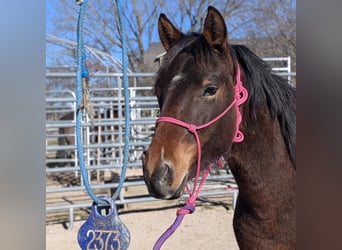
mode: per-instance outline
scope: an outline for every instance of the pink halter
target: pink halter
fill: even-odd
[[[201,146],[199,136],[197,131],[212,125],[220,119],[235,105],[236,112],[237,116],[236,121],[236,130],[233,142],[239,142],[243,141],[244,137],[243,133],[239,129],[240,124],[242,120],[242,116],[240,111],[239,106],[247,100],[248,93],[241,80],[240,66],[238,64],[237,69],[236,81],[235,92],[235,97],[231,104],[220,114],[216,117],[210,121],[202,125],[197,126],[197,125],[186,123],[182,121],[172,117],[163,116],[158,119],[157,123],[163,122],[167,122],[175,124],[183,127],[188,129],[190,133],[194,134],[197,145],[197,150],[198,154],[197,159],[197,167],[195,179],[194,184],[194,189],[190,197],[194,196],[196,192],[195,189],[199,175],[200,171],[201,155]],[[194,197],[195,201],[197,197]]]
[[[233,142],[239,142],[243,141],[244,137],[242,132],[239,130],[239,126],[242,120],[241,112],[239,110],[239,105],[240,105],[246,101],[248,97],[248,93],[246,89],[243,87],[243,82],[242,84],[240,73],[240,68],[238,64],[237,69],[237,71],[235,91],[235,97],[232,103],[219,115],[210,121],[202,125],[198,126],[184,122],[175,118],[171,117],[164,116],[157,119],[157,123],[164,122],[169,122],[186,128],[197,137],[198,137],[197,130],[199,130],[209,126],[213,124],[224,116],[232,107],[235,103],[236,114],[237,112],[236,129],[236,133]]]
[[[160,237],[154,247],[154,249],[159,249],[168,237],[174,232],[181,222],[185,214],[193,213],[195,208],[195,203],[198,196],[213,164],[210,164],[202,174],[202,178],[200,183],[197,188],[197,183],[199,178],[201,161],[201,146],[199,136],[197,131],[212,125],[220,119],[234,106],[236,111],[237,118],[236,119],[236,131],[232,142],[240,142],[244,140],[244,135],[239,129],[240,124],[242,120],[242,116],[240,111],[239,106],[246,101],[248,97],[248,93],[241,80],[240,67],[241,66],[237,65],[237,70],[235,90],[235,95],[234,99],[230,105],[220,114],[210,121],[202,125],[197,126],[197,125],[186,123],[182,121],[172,117],[163,116],[157,119],[157,124],[161,122],[168,122],[188,129],[190,133],[194,134],[197,145],[197,166],[192,193],[187,186],[187,190],[189,195],[185,206],[177,211],[177,218],[173,225]]]

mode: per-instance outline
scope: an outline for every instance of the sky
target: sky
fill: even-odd
[[[59,1],[57,0],[47,0],[46,3],[46,33],[49,34],[54,35],[53,32],[53,28],[52,17],[54,16],[55,12],[53,8],[53,4],[55,3],[59,3]],[[238,25],[238,23],[234,26],[238,28],[238,30],[233,30],[235,31],[228,35],[230,39],[238,38],[245,35],[245,26]],[[119,59],[121,58],[121,53],[119,50],[115,50],[119,52],[117,52],[111,51],[111,54],[115,57]],[[152,42],[159,42],[159,38],[156,30],[155,29],[153,37]],[[72,33],[66,33],[64,38],[67,37],[72,37],[72,39],[76,39],[76,32]],[[71,7],[73,3],[76,11],[78,7],[75,1],[76,0],[69,0],[67,1],[71,1]],[[147,37],[144,41],[145,47],[144,45],[145,50],[148,49],[148,45]],[[182,30],[187,30],[186,24],[184,24],[182,28]],[[235,21],[235,19],[231,19],[233,20],[230,20],[230,24]],[[110,11],[106,12],[106,14],[111,15]],[[233,26],[228,24],[228,29],[232,27]],[[88,4],[87,9],[88,7],[87,12],[89,12],[89,7],[90,5]],[[122,0],[121,2],[122,4],[127,3]],[[75,12],[75,18],[77,17],[77,12]],[[87,2],[89,3],[94,0],[90,0]],[[177,20],[175,23],[176,27],[177,25]],[[291,2],[295,3],[296,2],[291,0]],[[75,28],[77,24],[76,25],[76,19],[75,21]],[[250,0],[250,3],[254,1]],[[110,1],[114,1],[112,0],[107,0]],[[50,54],[52,53],[48,53],[46,54]],[[47,61],[49,60],[47,57]],[[51,45],[49,48],[50,49]]]
[[[48,28],[51,24],[51,17],[53,12],[53,8],[51,2],[51,0],[47,0],[46,3],[46,28],[48,31]]]
[[[53,25],[52,18],[54,15],[54,1],[59,1],[57,0],[46,0],[46,34],[49,35],[54,35],[53,32]],[[121,60],[121,51],[116,52],[118,53],[113,52],[112,55],[112,56]],[[76,42],[76,31],[74,35],[70,33],[64,37],[62,38],[70,37],[74,37],[74,38]],[[155,37],[154,39],[156,42],[159,41],[159,37],[157,36],[157,32],[155,32]],[[47,65],[49,64],[49,60],[48,56],[46,57]],[[74,1],[75,3],[75,7],[77,7],[76,1],[72,0],[68,0],[70,1]],[[47,50],[51,48],[51,46],[47,46]],[[89,0],[88,3],[89,3],[93,0]],[[89,4],[87,6],[87,8],[89,8]],[[75,28],[77,24],[75,22]],[[124,3],[122,0],[121,3]],[[107,1],[111,1],[113,0],[109,0]],[[85,11],[89,11],[88,9]],[[145,41],[146,43],[147,45],[147,41]],[[56,47],[57,49],[59,48],[57,47]]]

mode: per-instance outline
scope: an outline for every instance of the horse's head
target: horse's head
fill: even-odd
[[[164,47],[167,52],[156,77],[155,90],[159,103],[161,116],[173,117],[190,124],[199,125],[204,124],[220,114],[234,99],[235,68],[228,43],[228,37],[225,22],[220,13],[214,7],[209,7],[207,16],[205,20],[203,33],[185,35],[180,31],[168,20],[164,14],[160,15],[158,23],[159,36]],[[186,128],[167,122],[160,122],[156,127],[155,134],[144,159],[144,177],[150,193],[157,198],[171,199],[179,197],[182,193],[186,182],[194,176],[196,167],[197,153],[196,139]],[[209,163],[215,160],[230,148],[235,133],[236,109],[232,109],[214,124],[198,131],[201,144],[202,158],[201,169],[205,168]]]

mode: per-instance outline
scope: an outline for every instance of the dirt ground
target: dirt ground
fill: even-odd
[[[236,242],[232,226],[233,210],[228,210],[222,206],[208,206],[197,207],[194,214],[186,215],[182,223],[175,233],[168,239],[161,249],[164,250],[176,250],[180,249],[199,250],[219,250],[223,249],[232,250],[239,249]],[[152,249],[154,244],[159,237],[172,223],[176,217],[176,208],[154,210],[122,212],[119,216],[122,222],[128,227],[131,237],[131,241],[129,246],[129,250],[145,250]],[[77,236],[78,230],[85,221],[76,221],[72,230],[66,230],[62,224],[46,225],[46,250],[67,250],[80,249],[77,242]]]
[[[232,206],[232,195],[214,196],[197,200],[196,211],[192,214],[186,215],[182,223],[175,233],[168,239],[161,249],[164,250],[181,250],[185,249],[194,250],[220,250],[222,249],[233,250],[239,249],[237,245],[232,226],[233,211]],[[185,201],[181,199],[174,200],[145,202],[127,204],[119,209],[119,216],[121,220],[127,227],[130,232],[131,240],[128,250],[151,250],[157,240],[166,229],[172,224],[176,217],[176,212]],[[85,221],[84,219],[88,217],[89,210],[83,209],[81,210],[75,210],[75,221],[71,230],[65,229],[64,225],[58,221],[68,221],[68,215],[67,211],[54,213],[50,212],[46,214],[46,250],[73,250],[80,249],[77,240],[78,231]],[[90,203],[90,199],[86,192],[83,190],[66,192],[48,193],[46,197],[46,206],[49,207],[60,205],[84,203]],[[48,174],[46,183],[49,188],[71,185],[78,185],[74,173]],[[143,196],[148,194],[146,186],[133,186],[124,190],[125,197],[129,198]],[[136,173],[130,173],[130,179],[137,175]],[[96,195],[110,195],[103,193],[96,193]],[[104,190],[95,190],[99,192]]]

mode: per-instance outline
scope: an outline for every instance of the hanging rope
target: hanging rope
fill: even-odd
[[[85,12],[86,8],[87,0],[86,0],[76,2],[80,5],[77,28],[77,74],[76,81],[77,79],[76,91],[76,105],[77,109],[76,124],[76,134],[77,150],[77,154],[80,170],[84,185],[90,197],[98,204],[105,204],[105,202],[98,199],[92,190],[90,184],[88,180],[88,175],[86,170],[84,161],[83,157],[83,153],[81,123],[82,118],[83,114],[82,110],[83,92],[83,82],[88,80],[89,74],[85,62],[85,57],[83,39],[83,24]]]
[[[76,124],[76,131],[77,153],[80,170],[84,185],[90,197],[98,204],[106,205],[107,203],[96,196],[91,188],[83,157],[83,152],[81,122],[83,114],[82,110],[86,108],[83,104],[83,91],[86,91],[81,87],[85,85],[89,78],[89,74],[86,63],[86,55],[84,51],[83,36],[83,24],[87,0],[76,0],[76,2],[80,7],[77,28],[77,64],[76,105],[77,109]],[[127,51],[127,46],[126,39],[124,35],[124,31],[125,29],[122,14],[121,5],[119,0],[116,0],[116,6],[119,17],[122,48],[122,59],[123,81],[125,104],[125,129],[124,154],[123,165],[119,182],[116,190],[112,197],[113,200],[116,200],[122,188],[125,179],[128,162],[130,126],[130,111],[129,100],[128,81],[127,70],[128,66]]]
[[[124,91],[125,109],[125,132],[124,151],[123,168],[122,166],[121,174],[117,189],[113,195],[113,200],[116,200],[122,188],[125,178],[127,169],[129,152],[129,147],[130,125],[130,109],[128,83],[128,77],[127,72],[128,68],[127,47],[126,37],[124,34],[125,28],[125,24],[123,20],[122,8],[119,0],[115,0],[119,19],[120,33],[122,48],[122,60],[123,82]]]

